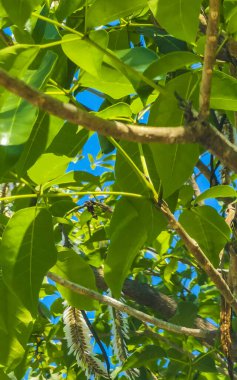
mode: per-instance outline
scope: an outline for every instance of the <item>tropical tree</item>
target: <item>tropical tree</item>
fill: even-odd
[[[235,0],[119,0],[0,0],[0,7],[0,143],[0,211],[1,242],[0,253],[0,379],[145,379],[236,379],[235,368],[237,323],[237,267],[235,222],[236,198],[237,149],[235,144],[237,101],[237,5]]]

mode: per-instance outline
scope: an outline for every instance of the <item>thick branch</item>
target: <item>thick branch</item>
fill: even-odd
[[[225,298],[226,302],[230,304],[235,312],[237,314],[237,301],[234,297],[229,287],[220,274],[213,266],[209,260],[199,246],[196,241],[191,238],[187,233],[171,212],[165,202],[162,202],[161,207],[160,205],[161,210],[168,220],[171,227],[176,231],[183,241],[188,250],[193,254],[199,265],[206,273],[214,283],[220,292],[223,297]]]
[[[55,116],[68,121],[74,124],[81,125],[88,129],[99,133],[106,136],[111,136],[118,139],[122,139],[137,142],[158,142],[170,144],[174,143],[195,142],[195,136],[193,136],[192,131],[187,128],[182,127],[174,127],[159,128],[140,126],[134,126],[114,121],[106,120],[84,111],[71,104],[64,103],[52,97],[33,89],[22,81],[12,77],[2,70],[0,70],[0,86],[23,98],[32,104]]]
[[[89,297],[105,304],[109,305],[118,310],[126,313],[144,322],[149,323],[161,329],[178,334],[197,337],[198,338],[206,338],[210,333],[208,330],[194,329],[176,325],[171,323],[160,320],[147,314],[137,310],[119,301],[91,290],[79,285],[64,279],[61,277],[51,272],[48,272],[47,276],[57,283],[71,290],[76,293]]]
[[[206,36],[206,42],[204,56],[204,60],[202,76],[201,84],[200,89],[200,120],[204,120],[208,117],[209,113],[210,98],[211,90],[211,84],[214,62],[215,64],[215,59],[217,44],[218,27],[219,15],[219,0],[209,0],[209,12],[207,29]]]
[[[148,143],[157,142],[166,144],[181,143],[200,143],[207,149],[218,157],[228,167],[237,173],[237,149],[235,145],[226,140],[224,136],[211,126],[207,125],[204,126],[200,121],[193,122],[192,125],[185,127],[149,127],[137,125],[130,125],[114,121],[105,120],[81,110],[71,104],[67,104],[37,91],[32,88],[21,81],[8,75],[5,71],[0,70],[0,85],[15,94],[23,98],[32,104],[51,114],[68,121],[74,124],[81,125],[90,130],[95,131],[105,136],[111,136],[115,138],[135,142]]]

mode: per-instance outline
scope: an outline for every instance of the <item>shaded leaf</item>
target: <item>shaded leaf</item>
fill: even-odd
[[[149,363],[155,362],[159,359],[165,356],[166,354],[165,352],[161,347],[152,345],[145,345],[147,346],[140,347],[128,358],[122,368],[122,370],[126,370],[130,368],[138,368],[142,366],[149,367]]]
[[[14,23],[16,23],[19,27],[23,27],[30,16],[30,15],[34,8],[42,2],[42,0],[2,0],[2,3],[7,13],[13,22]]]
[[[19,159],[23,151],[24,147],[24,145],[12,145],[10,146],[0,146],[0,178],[10,169],[14,166]]]
[[[213,373],[217,372],[214,359],[209,355],[203,354],[201,356],[200,354],[196,360],[193,364],[193,368],[196,369],[201,372],[208,372]]]
[[[166,73],[174,71],[191,64],[196,63],[200,61],[199,57],[190,52],[180,51],[176,51],[167,54],[159,58],[159,59],[155,61],[145,70],[144,75],[152,79],[159,79],[159,76],[166,74]]]
[[[75,0],[67,2],[69,1],[67,0],[61,0],[57,9],[55,13],[59,21],[63,21],[66,17],[70,15],[82,6],[84,5],[85,1],[86,0]]]
[[[175,314],[172,318],[169,319],[169,322],[179,325],[188,327],[192,327],[194,326],[194,322],[197,316],[198,311],[198,307],[193,302],[189,301],[182,301],[178,303],[178,307]]]

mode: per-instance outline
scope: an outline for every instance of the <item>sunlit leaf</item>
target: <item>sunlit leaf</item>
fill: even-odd
[[[125,0],[118,1],[114,0],[96,0],[91,8],[89,9],[87,22],[89,27],[94,27],[100,25],[104,25],[112,21],[114,21],[122,17],[129,15],[133,12],[145,7],[147,2],[144,0],[130,0],[129,2]]]
[[[12,370],[20,363],[24,356],[25,350],[33,325],[33,321],[30,312],[23,306],[19,300],[7,287],[1,278],[0,283],[0,301],[4,308],[2,306],[0,313],[0,364],[5,368]]]
[[[56,250],[54,244],[52,222],[49,212],[45,208],[29,207],[16,212],[9,222],[3,234],[1,246],[1,258],[0,262],[2,267],[2,272],[4,281],[11,290],[21,301],[26,308],[34,315],[36,314],[39,290],[44,277],[49,269],[56,262]]]
[[[165,0],[148,0],[149,7],[157,20],[163,28],[165,28],[168,32],[176,37],[189,42],[194,42],[195,40],[198,29],[199,20],[198,18],[200,11],[201,0],[173,0],[169,2]]]
[[[199,206],[189,210],[185,210],[181,215],[179,219],[180,222],[193,239],[194,238],[212,263],[213,265],[218,266],[219,260],[219,255],[221,250],[230,239],[230,229],[224,219],[219,215],[215,209],[209,206]]]
[[[28,170],[28,174],[32,181],[39,185],[44,184],[49,181],[54,179],[64,174],[68,165],[71,159],[65,156],[58,156],[51,153],[46,153],[42,155],[41,155],[34,165]]]
[[[82,39],[77,36],[72,34],[68,34],[63,37],[63,42],[62,47],[65,54],[75,63],[82,69],[92,75],[96,77],[100,77],[102,63],[104,55],[103,49],[107,48],[108,40],[108,36],[105,30],[100,30],[98,31],[92,31],[89,36],[90,39],[100,46],[101,46],[102,50],[100,50],[92,44],[87,41],[86,39]],[[77,53],[80,52],[80,54]]]
[[[237,192],[231,186],[223,185],[217,185],[219,186],[210,187],[212,188],[208,189],[202,193],[195,199],[195,203],[197,203],[206,199],[211,198],[236,198],[237,196]]]
[[[4,97],[2,103],[0,118],[0,145],[18,145],[26,142],[29,136],[33,126],[37,118],[38,109],[21,98],[14,95],[4,92]],[[44,57],[39,68],[36,70],[28,70],[25,75],[25,79],[28,84],[36,88],[40,88],[44,85],[52,70],[57,59],[56,53],[48,52]]]
[[[91,268],[88,264],[81,256],[71,249],[64,249],[60,251],[56,265],[51,269],[52,272],[58,274],[63,278],[93,290],[96,290],[95,279],[93,272]],[[80,295],[62,286],[58,285],[57,286],[63,297],[67,300],[68,304],[75,307],[79,309],[88,310],[95,310],[98,306],[96,301],[85,296]]]

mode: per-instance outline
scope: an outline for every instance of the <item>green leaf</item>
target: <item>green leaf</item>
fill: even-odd
[[[45,149],[47,143],[47,139],[49,132],[49,123],[50,119],[49,115],[44,113],[45,112],[40,111],[38,115],[37,119],[34,125],[29,138],[24,146],[24,148],[20,158],[15,168],[16,172],[18,173],[20,177],[23,177],[28,169],[33,165]]]
[[[166,54],[175,51],[187,51],[188,49],[187,45],[184,41],[177,39],[172,36],[171,36],[165,31],[161,29],[158,29],[158,32],[154,39],[159,49],[159,53],[164,54]],[[150,34],[150,32],[148,32],[148,37]]]
[[[160,95],[151,107],[149,119],[149,125],[166,126],[177,126],[184,125],[184,113],[180,106],[175,94],[176,93],[183,99],[188,101],[192,101],[194,107],[197,109],[198,105],[199,87],[200,77],[199,73],[195,72],[188,72],[178,76],[168,82],[165,88],[166,89],[165,94]]]
[[[53,216],[59,217],[63,217],[66,213],[76,207],[75,203],[72,200],[68,199],[66,200],[56,200],[56,202],[54,202],[50,208],[50,212],[51,212]]]
[[[24,150],[15,168],[17,172],[21,177],[25,175],[26,171],[33,166],[42,153],[52,153],[60,156],[75,157],[77,153],[81,150],[88,138],[89,132],[83,128],[64,121],[56,117],[40,112],[27,142],[25,145]]]
[[[165,0],[148,0],[149,7],[160,25],[168,31],[172,35],[182,40],[189,42],[195,42],[196,36],[198,30],[199,22],[199,17],[201,2],[201,0],[173,0],[169,2]]]
[[[178,307],[175,314],[172,318],[169,319],[169,322],[183,326],[189,327],[193,327],[194,326],[194,322],[197,316],[198,312],[198,307],[193,302],[189,301],[182,301],[178,303]]]
[[[164,197],[167,197],[181,187],[191,174],[199,156],[199,146],[192,144],[171,144],[173,145],[155,144],[151,143],[150,147],[157,170],[161,180],[164,192]],[[149,125],[169,126],[184,125],[184,115],[178,104],[178,101],[174,95],[176,91],[183,99],[189,100],[191,99],[195,104],[199,93],[198,92],[199,76],[194,73],[185,73],[168,82],[166,88],[167,90],[165,95],[161,95],[153,105],[151,109],[149,120]]]
[[[152,345],[144,345],[146,346],[139,347],[126,361],[122,368],[122,370],[126,370],[130,368],[138,368],[142,366],[149,367],[149,364],[154,363],[159,359],[166,356],[165,352],[161,347]]]
[[[60,126],[60,129],[56,131],[56,127],[54,133],[53,126],[51,128],[51,123],[55,123],[57,118],[52,118],[50,122],[51,135],[50,137],[52,141],[47,147],[47,152],[53,153],[57,155],[64,155],[72,158],[76,156],[82,149],[89,137],[89,131],[82,127],[67,122]],[[55,133],[55,135],[52,134]]]
[[[51,217],[47,209],[32,207],[23,209],[15,213],[7,225],[2,237],[1,250],[1,262],[3,278],[6,284],[21,301],[24,306],[34,315],[37,313],[38,296],[40,287],[44,277],[49,269],[56,262],[56,250],[54,244],[53,230]]]
[[[13,76],[20,78],[24,75],[30,65],[37,55],[39,51],[39,47],[35,46],[19,44],[17,45],[11,46],[0,50],[0,67],[6,71]],[[0,108],[4,103],[5,99],[9,96],[9,92],[7,92],[2,86],[0,89]]]
[[[118,150],[116,155],[115,172],[116,184],[120,190],[125,191],[142,194],[148,197],[150,196],[149,190],[141,179],[134,171],[123,156]],[[142,170],[142,168],[139,150],[137,144],[129,142],[121,142],[120,144],[121,146],[133,161],[140,170]],[[147,161],[148,168],[150,175],[155,172],[153,171],[154,165],[153,158],[149,157]],[[159,182],[159,178],[157,178],[156,172],[154,177],[152,177],[152,183],[154,179],[155,184],[153,185],[158,186]],[[147,153],[149,154],[149,149]]]
[[[201,248],[215,267],[217,267],[219,263],[219,256],[220,252],[229,240],[231,231],[229,227],[223,218],[219,215],[215,209],[209,206],[198,206],[190,210],[185,210],[181,215],[179,219],[180,222],[190,236],[195,239]]]
[[[170,53],[169,53],[161,57],[157,60],[155,61],[145,70],[144,75],[152,79],[159,79],[160,76],[165,74],[179,69],[188,65],[188,66],[194,63],[200,62],[200,58],[196,55],[190,52],[180,51],[179,52],[175,51]]]
[[[163,277],[164,277],[164,281],[169,284],[170,283],[172,283],[171,279],[172,275],[176,272],[178,267],[178,263],[176,259],[175,258],[171,258],[169,262],[165,267]]]
[[[91,28],[101,25],[105,25],[110,22],[114,21],[122,17],[125,17],[140,9],[145,7],[147,4],[147,0],[132,0],[128,1],[124,0],[116,1],[118,0],[96,0],[93,5],[89,8],[87,16],[87,26]]]
[[[224,185],[217,185],[219,186],[210,187],[212,188],[208,189],[201,194],[195,199],[195,203],[197,203],[206,199],[211,198],[235,198],[237,197],[237,193],[235,189],[230,186]]]
[[[213,77],[212,81],[211,96],[210,105],[211,103],[211,108],[218,109],[230,110],[237,111],[237,79],[231,76],[226,74],[219,71],[215,71]]]
[[[124,281],[128,274],[133,261],[141,248],[147,239],[147,232],[145,226],[141,222],[138,213],[133,205],[127,199],[121,198],[116,205],[112,218],[110,228],[110,244],[107,257],[105,263],[105,279],[115,297],[119,297]]]
[[[95,88],[99,91],[108,95],[115,99],[119,99],[135,92],[135,89],[125,75],[113,68],[106,65],[102,65],[100,76],[100,78],[97,78],[85,72],[80,77],[80,84],[84,87]]]
[[[73,34],[68,34],[63,36],[62,43],[62,48],[67,57],[81,68],[93,76],[100,77],[101,73],[101,67],[104,55],[103,49],[106,49],[108,42],[108,33],[104,30],[90,32],[89,37],[90,40],[96,42],[102,49],[100,50],[96,47],[89,43],[87,39],[83,39]]]
[[[10,46],[0,50],[0,67],[5,70],[9,72],[13,76],[19,77],[24,74],[38,53],[40,48],[37,46],[35,46],[21,44]]]
[[[44,187],[44,189],[46,189],[54,185],[69,185],[74,186],[76,187],[85,185],[85,183],[89,183],[96,187],[100,185],[99,178],[100,177],[95,176],[88,172],[78,171],[70,171],[61,175],[53,180],[49,181]]]
[[[151,50],[147,48],[141,47],[136,47],[132,49],[130,49],[120,50],[116,52],[116,54],[120,59],[122,62],[129,66],[133,68],[137,71],[142,73],[153,63],[151,62],[157,61],[157,54]]]
[[[8,380],[11,378],[7,376],[8,375],[4,373],[2,369],[0,369],[0,379],[3,380]]]
[[[4,92],[4,97],[2,103],[0,118],[0,141],[1,145],[18,145],[26,142],[29,137],[33,126],[37,118],[37,108],[31,105],[31,104],[12,94],[8,94]],[[40,89],[45,83],[48,77],[49,77],[57,59],[57,55],[49,50],[44,57],[39,68],[36,70],[28,70],[25,76],[26,83],[38,89]]]
[[[65,156],[58,156],[51,153],[46,153],[41,155],[34,165],[27,171],[28,175],[32,181],[39,185],[44,184],[61,176],[64,174],[71,159]]]
[[[34,8],[42,2],[42,0],[2,0],[2,3],[7,13],[11,20],[21,28],[23,28],[26,22]]]
[[[0,178],[10,169],[14,166],[20,157],[22,152],[24,148],[24,145],[13,145],[11,146],[0,146]]]
[[[127,103],[121,102],[119,102],[115,104],[106,108],[101,111],[97,112],[96,115],[104,119],[108,119],[113,120],[123,118],[131,118],[132,114],[132,113],[131,109]]]
[[[227,30],[229,34],[234,34],[237,30],[237,20],[236,1],[234,0],[225,0],[223,3],[223,7],[225,18],[227,25]]]
[[[166,221],[160,211],[156,208],[154,206],[150,200],[140,200],[121,198],[116,205],[111,221],[110,228],[110,243],[107,257],[105,263],[105,280],[116,297],[119,297],[124,281],[128,274],[133,261],[145,243],[151,243],[156,237],[166,226]]]
[[[68,0],[61,0],[57,9],[55,13],[59,21],[62,21],[78,9],[83,6],[86,0],[70,0],[68,3]]]
[[[144,229],[147,233],[147,237],[146,242],[148,245],[153,243],[153,241],[158,235],[162,230],[166,228],[167,222],[165,218],[159,209],[156,208],[151,200],[143,199],[145,200],[135,199],[130,199],[131,204],[133,205],[137,212],[140,219],[140,224],[143,225]]]
[[[145,79],[143,75],[143,71],[153,62],[158,59],[156,53],[149,49],[142,47],[136,48],[131,49],[127,49],[120,51],[116,51],[116,55],[114,59],[112,55],[104,55],[104,62],[113,67],[119,71],[127,77],[133,86],[136,90],[140,97],[145,97],[152,91],[152,87],[148,86]],[[118,57],[120,59],[115,59]]]
[[[167,198],[169,196],[182,186],[185,181],[191,176],[193,169],[197,161],[200,154],[198,145],[190,144],[180,145],[182,144],[176,144],[167,146],[163,144],[151,144],[150,146],[153,156],[156,167],[160,177],[164,192],[164,198]]]
[[[100,117],[105,119],[116,120],[131,119],[132,113],[131,109],[127,103],[119,102],[96,113],[96,115]],[[105,154],[107,154],[111,152],[115,149],[113,145],[106,137],[99,135],[99,139],[102,152]]]
[[[217,370],[214,359],[209,355],[205,354],[202,354],[198,356],[196,360],[194,360],[193,367],[194,369],[199,371],[201,372],[205,372],[216,373],[217,371]]]
[[[0,282],[0,304],[5,306],[1,308],[0,315],[0,365],[4,366],[4,368],[10,372],[20,363],[24,356],[25,350],[33,325],[30,313],[27,309],[23,307],[19,300],[6,286],[1,277]]]
[[[92,290],[96,290],[95,279],[94,274],[91,268],[85,260],[78,254],[71,249],[65,248],[59,251],[58,259],[56,264],[51,270],[52,272],[57,274],[65,279],[80,285],[88,288]],[[57,287],[64,298],[67,300],[68,304],[82,310],[95,310],[98,306],[98,302],[85,296],[80,295],[58,284],[57,283]]]

